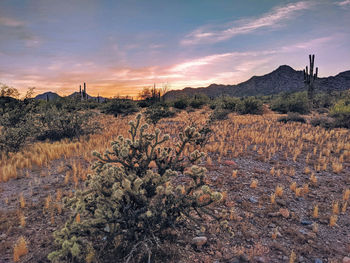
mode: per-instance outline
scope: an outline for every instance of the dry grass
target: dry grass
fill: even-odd
[[[342,129],[328,130],[296,122],[284,124],[276,121],[279,116],[275,114],[259,116],[241,116],[229,115],[229,119],[215,123],[212,127],[213,135],[202,151],[207,152],[208,156],[202,162],[208,168],[218,170],[217,164],[225,164],[225,160],[231,160],[235,158],[251,158],[270,165],[260,175],[275,180],[268,190],[266,198],[256,198],[267,201],[272,210],[282,198],[288,203],[288,198],[307,197],[310,192],[316,193],[322,182],[322,177],[316,173],[321,171],[330,174],[345,177],[350,160],[350,131]],[[119,135],[127,136],[128,128],[128,123],[134,116],[123,118],[112,118],[108,116],[102,115],[98,117],[104,128],[101,133],[82,137],[78,140],[72,141],[65,140],[53,143],[43,142],[36,143],[18,153],[13,154],[9,157],[0,156],[0,183],[20,177],[30,177],[29,171],[38,171],[45,178],[53,160],[59,160],[59,165],[55,168],[58,173],[63,174],[65,188],[69,187],[71,191],[65,191],[58,189],[51,195],[47,195],[43,207],[43,212],[50,216],[50,225],[55,224],[55,216],[62,214],[62,197],[73,195],[71,190],[80,188],[91,171],[83,163],[90,163],[94,160],[91,153],[94,149],[101,152],[110,147],[110,141],[114,140]],[[340,196],[332,198],[324,204],[310,198],[312,203],[307,210],[308,215],[316,220],[324,216],[331,227],[336,226],[338,221],[347,211],[347,203],[350,197],[350,189],[341,189]],[[173,118],[161,121],[158,127],[175,138],[183,127],[192,123],[203,124],[207,119],[210,112],[207,110],[190,113],[184,112]],[[256,174],[249,176],[235,167],[226,174],[234,181],[243,181],[249,190],[259,195],[263,186],[263,180]],[[22,236],[15,245],[14,262],[28,252],[26,241]],[[26,218],[23,211],[18,214],[18,225],[26,228]],[[17,206],[23,209],[27,207],[23,194],[18,194]],[[237,222],[240,218],[233,207],[231,213],[227,216],[229,220]],[[293,250],[290,255],[290,262],[294,262],[296,256]],[[313,223],[312,228],[315,233],[319,232],[317,223]],[[271,234],[272,238],[276,240],[278,232],[276,228]],[[186,153],[193,151],[194,147],[185,148]],[[226,204],[230,204],[230,193],[227,193],[227,199]],[[77,223],[81,222],[79,213],[75,219]],[[296,163],[305,164],[296,169]],[[291,165],[282,165],[282,161]]]

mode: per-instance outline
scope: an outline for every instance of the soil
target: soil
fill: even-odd
[[[205,233],[196,232],[184,233],[179,236],[180,252],[180,259],[175,261],[184,263],[195,262],[215,263],[224,262],[290,262],[291,253],[295,253],[295,262],[342,262],[343,258],[350,255],[350,214],[349,209],[343,214],[339,214],[336,225],[332,227],[328,224],[332,211],[333,200],[342,200],[343,189],[350,187],[350,160],[344,161],[342,172],[337,174],[329,170],[315,173],[318,180],[315,185],[309,183],[309,192],[298,197],[287,187],[294,181],[300,186],[309,180],[310,175],[303,173],[306,165],[301,157],[296,162],[284,157],[283,152],[276,153],[274,157],[267,161],[254,151],[248,149],[246,156],[219,158],[218,154],[209,154],[212,160],[211,166],[205,160],[200,164],[208,169],[208,182],[213,188],[227,193],[226,200],[217,209],[225,208],[233,211],[233,217],[229,224],[234,234],[219,230],[208,221]],[[61,227],[69,215],[69,211],[64,209],[59,213],[60,200],[55,200],[59,188],[65,197],[75,193],[74,183],[65,184],[65,174],[71,169],[68,164],[71,160],[60,159],[52,162],[49,167],[35,168],[27,172],[26,176],[0,184],[0,263],[13,262],[13,246],[19,236],[24,236],[27,241],[29,253],[21,258],[20,262],[48,262],[47,256],[53,247],[53,232]],[[295,168],[295,175],[270,175],[271,167]],[[270,196],[277,184],[284,185],[283,197],[276,197],[276,203],[271,205]],[[197,247],[192,244],[192,238],[202,235],[209,239],[203,246]],[[312,212],[316,203],[319,208],[319,218],[313,218]],[[24,227],[20,226],[19,216],[22,212],[27,221]],[[19,192],[26,201],[25,208],[20,208]],[[250,188],[252,178],[259,182],[256,188]],[[81,162],[83,166],[88,167],[88,163],[76,157],[76,161]],[[237,170],[237,178],[232,177],[232,170]],[[47,198],[50,194],[52,201],[47,207]]]

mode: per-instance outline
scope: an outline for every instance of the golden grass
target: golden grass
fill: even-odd
[[[21,236],[17,241],[14,247],[13,256],[13,261],[15,262],[17,262],[21,259],[19,258],[25,255],[28,254],[27,242],[23,236]]]
[[[239,116],[230,114],[228,120],[217,122],[212,127],[213,135],[201,151],[209,153],[207,157],[203,160],[205,165],[212,166],[228,159],[237,158],[251,157],[263,162],[272,164],[261,176],[273,176],[287,181],[280,180],[277,186],[272,184],[270,199],[271,204],[276,204],[276,197],[290,198],[291,192],[298,197],[308,194],[311,190],[314,195],[318,185],[322,183],[322,177],[315,177],[316,171],[324,171],[342,176],[347,176],[345,171],[350,161],[350,131],[342,129],[328,130],[306,124],[296,123],[290,123],[284,124],[276,121],[279,115],[273,114],[258,116],[249,115]],[[46,176],[50,170],[53,161],[57,160],[55,168],[57,173],[64,174],[64,184],[77,188],[86,180],[89,171],[82,163],[90,163],[94,160],[91,153],[94,149],[101,152],[110,147],[110,142],[116,139],[118,135],[128,136],[128,123],[134,116],[116,118],[100,114],[99,119],[103,128],[101,133],[84,136],[74,141],[64,140],[52,143],[46,142],[38,142],[23,150],[8,157],[0,155],[0,183],[22,176],[30,177],[30,171],[40,171],[40,176]],[[173,118],[160,121],[159,127],[163,133],[167,133],[176,138],[183,127],[192,123],[203,124],[208,118],[210,111],[206,109],[190,113],[182,112]],[[51,224],[54,224],[54,212],[62,214],[62,206],[61,201],[64,196],[72,196],[72,191],[57,190],[56,194],[48,195],[45,200],[43,212],[51,212]],[[329,226],[335,226],[340,213],[346,213],[348,201],[350,197],[350,189],[344,189],[342,196],[337,197],[337,202],[327,204],[332,213],[329,219]],[[260,178],[255,175],[247,185],[254,190],[258,187]],[[244,178],[245,174],[233,168],[231,177],[236,179],[239,175],[238,181]],[[319,218],[319,208],[316,204],[311,212],[314,218]],[[307,163],[304,169],[296,170],[296,166],[293,162]],[[231,221],[239,218],[233,209],[228,216]],[[19,198],[20,207],[24,208],[26,204],[22,193]],[[288,166],[275,162],[276,156],[284,161],[288,161]],[[25,226],[25,218],[22,212],[19,216],[20,225]],[[189,147],[184,150],[187,154],[196,149],[195,147]],[[290,257],[292,263],[295,259],[295,254],[293,250]],[[316,223],[313,227],[313,231],[317,232],[318,227]],[[75,219],[80,223],[80,215],[78,214]],[[21,254],[16,251],[18,260]],[[174,142],[167,142],[168,147]],[[307,175],[301,180],[303,174]],[[154,125],[149,128],[154,130]],[[311,198],[311,193],[306,198]],[[261,185],[265,182],[261,180]]]

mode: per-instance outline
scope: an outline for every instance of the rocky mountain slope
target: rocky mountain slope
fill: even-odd
[[[272,72],[262,76],[254,76],[246,81],[236,85],[230,85],[212,84],[208,87],[194,88],[186,88],[182,90],[173,90],[168,92],[165,96],[167,99],[171,99],[184,96],[193,96],[197,94],[204,94],[210,97],[216,97],[224,95],[235,96],[246,96],[267,95],[276,94],[282,92],[295,92],[305,90],[305,87],[303,81],[303,72],[294,70],[293,68],[287,65],[282,65]],[[319,78],[316,82],[316,89],[324,91],[331,90],[343,90],[350,89],[350,70],[337,74],[339,75],[323,78]]]

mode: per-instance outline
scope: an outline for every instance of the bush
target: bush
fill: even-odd
[[[1,115],[0,120],[0,152],[5,152],[5,153],[18,151],[29,139],[34,134],[39,130],[35,122],[35,116],[37,112],[37,102],[29,100],[21,101],[15,101],[10,99],[11,107],[7,107],[5,113]]]
[[[71,112],[63,109],[59,110],[55,107],[50,107],[43,113],[38,116],[38,118],[40,125],[40,131],[36,138],[39,140],[47,140],[56,141],[65,138],[71,139],[76,138],[84,134],[88,134],[94,132],[99,129],[99,127],[96,122],[92,124],[90,120],[92,116],[92,112],[77,112],[79,111]]]
[[[169,107],[161,105],[155,105],[157,106],[150,107],[147,109],[145,113],[147,122],[149,123],[156,124],[160,120],[163,118],[173,117],[175,114],[174,112],[169,109]]]
[[[300,114],[292,112],[289,112],[287,116],[279,118],[278,121],[281,122],[285,123],[290,122],[295,122],[306,123],[306,121]]]
[[[233,97],[226,97],[222,99],[220,104],[222,109],[228,110],[232,112],[237,111],[239,111],[240,108],[242,103],[240,100],[240,99]]]
[[[350,128],[350,99],[343,99],[341,100],[340,100],[332,107],[330,111],[330,115],[335,118],[335,127]]]
[[[263,105],[262,101],[259,100],[252,97],[247,97],[249,98],[246,98],[239,102],[241,103],[236,105],[235,106],[240,114],[262,114],[263,112]]]
[[[134,101],[126,99],[113,99],[105,104],[103,107],[103,108],[102,112],[108,114],[112,114],[115,116],[121,115],[124,116],[138,112],[139,110],[136,103]]]
[[[21,102],[18,100],[14,98],[10,97],[0,97],[0,113],[3,114],[9,111],[13,110],[18,107],[18,106]]]
[[[191,100],[189,104],[192,108],[198,109],[202,107],[206,104],[208,103],[209,99],[207,96],[203,95],[195,95]]]
[[[189,103],[187,99],[185,98],[180,98],[176,100],[173,103],[174,108],[180,109],[184,109],[188,107]]]
[[[218,109],[215,109],[212,113],[210,117],[210,121],[223,120],[227,119],[228,118],[228,114],[232,112],[231,111],[226,109],[216,108]]]
[[[26,100],[22,101],[17,101],[15,106],[11,108],[7,108],[7,110],[0,118],[0,127],[2,127],[0,135],[0,151],[8,153],[17,151],[27,143],[36,139],[41,140],[49,139],[50,140],[59,140],[63,138],[75,138],[83,134],[86,134],[94,132],[99,129],[97,123],[92,123],[90,118],[92,114],[88,112],[83,113],[73,110],[70,100],[65,101],[61,100],[54,103],[39,102],[35,100]]]
[[[5,152],[5,153],[18,151],[27,141],[28,137],[31,135],[31,131],[28,126],[24,126],[20,127],[11,127],[13,128],[6,127],[0,128],[0,152]]]
[[[310,124],[314,126],[319,126],[328,129],[333,128],[335,127],[335,123],[333,118],[328,117],[324,116],[320,117],[317,117],[310,120]]]
[[[183,156],[186,145],[195,144],[202,136],[193,128],[187,127],[184,132],[179,134],[179,142],[175,148],[164,147],[161,145],[170,139],[168,135],[160,136],[160,132],[157,128],[154,134],[147,133],[147,124],[141,125],[141,115],[138,115],[135,122],[130,122],[130,139],[119,136],[117,141],[112,142],[112,149],[106,151],[105,154],[95,153],[99,160],[94,166],[94,175],[88,175],[86,190],[78,191],[67,203],[73,210],[72,216],[67,222],[64,228],[54,234],[58,250],[51,253],[48,257],[52,262],[82,262],[99,260],[97,262],[128,262],[132,257],[135,262],[154,262],[157,252],[161,250],[164,243],[177,241],[174,234],[187,219],[191,220],[191,224],[186,225],[191,228],[201,223],[201,216],[194,216],[205,214],[214,215],[209,207],[222,199],[222,194],[211,190],[205,183],[205,168],[200,168],[194,164],[204,155],[197,150],[185,158]],[[183,172],[188,165],[193,165],[184,172],[187,184],[175,183],[170,179]],[[163,251],[162,262],[166,261],[164,257],[170,251]],[[76,220],[78,214],[82,221]]]
[[[281,113],[296,112],[302,114],[307,114],[309,111],[309,104],[306,92],[298,92],[300,93],[288,94],[283,94],[273,101],[271,105],[271,109],[274,111],[277,111]]]

